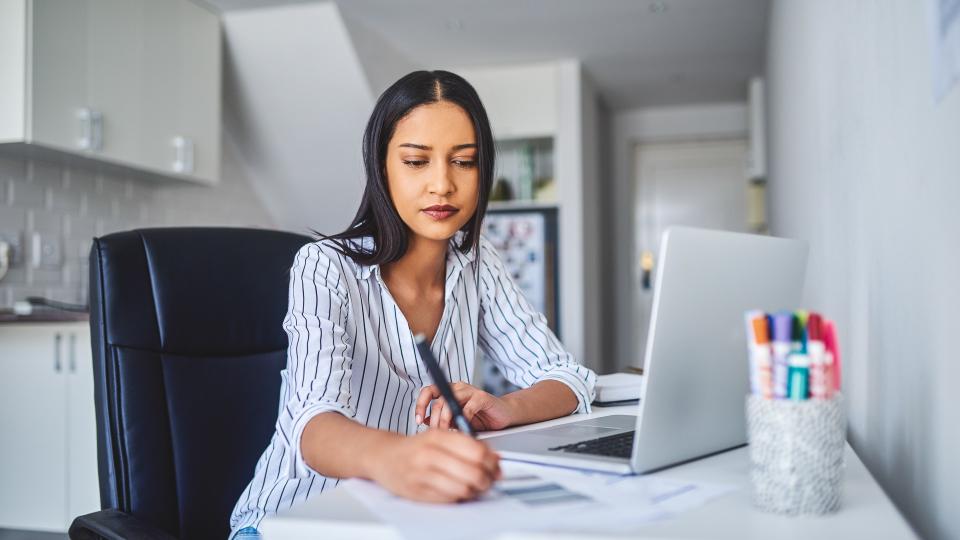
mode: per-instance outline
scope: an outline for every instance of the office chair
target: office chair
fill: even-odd
[[[254,472],[255,463],[272,436],[278,409],[281,371],[285,365],[287,338],[281,326],[287,308],[289,273],[296,251],[312,238],[278,231],[234,228],[158,228],[115,233],[94,240],[90,256],[90,321],[92,333],[101,511],[75,518],[68,535],[73,539],[169,538],[198,539],[227,538],[232,507]]]

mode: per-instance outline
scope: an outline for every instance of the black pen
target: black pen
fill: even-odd
[[[423,334],[417,334],[415,337],[415,343],[422,359],[426,365],[432,379],[446,402],[446,406],[450,409],[455,423],[459,431],[473,437],[474,433],[459,404],[455,398],[453,391],[448,381],[441,370]]]

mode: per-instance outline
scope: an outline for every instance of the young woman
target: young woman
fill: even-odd
[[[446,71],[417,71],[404,76],[380,96],[364,133],[363,153],[367,182],[358,213],[346,231],[302,247],[291,269],[288,312],[283,325],[289,337],[288,367],[281,374],[281,404],[274,437],[256,465],[254,477],[237,502],[230,522],[235,537],[254,536],[262,517],[335,487],[343,478],[358,477],[374,480],[395,494],[419,501],[450,502],[473,498],[488,489],[499,476],[499,458],[484,443],[450,429],[451,415],[418,355],[413,336],[423,332],[449,380],[469,422],[478,430],[494,430],[590,410],[596,376],[573,360],[515,284],[494,249],[479,235],[494,171],[494,147],[487,115],[474,89],[463,78]],[[477,350],[482,350],[520,390],[498,398],[470,385]]]

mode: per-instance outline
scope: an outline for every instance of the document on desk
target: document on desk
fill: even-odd
[[[489,492],[477,500],[455,504],[439,504],[419,503],[396,497],[374,483],[362,480],[349,480],[340,486],[347,489],[384,522],[394,524],[404,537],[420,539],[434,536],[440,530],[445,538],[463,540],[492,537],[510,531],[543,531],[550,530],[604,532],[628,532],[646,523],[657,521],[700,506],[733,490],[733,486],[682,481],[648,476],[616,476],[503,461],[503,479]]]

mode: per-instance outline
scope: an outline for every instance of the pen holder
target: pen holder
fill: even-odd
[[[782,514],[823,514],[836,511],[840,505],[841,489],[844,470],[845,433],[846,429],[841,394],[836,394],[831,399],[798,401],[765,399],[754,395],[748,396],[746,408],[754,504],[762,510]]]

